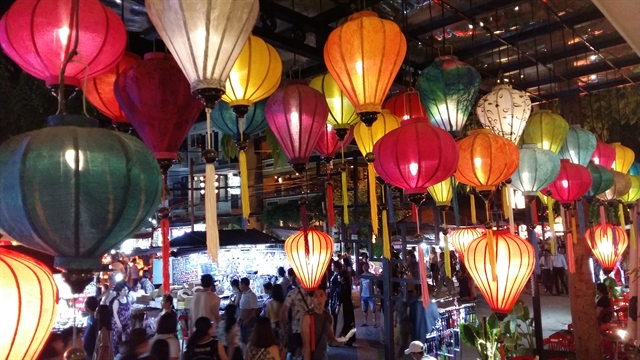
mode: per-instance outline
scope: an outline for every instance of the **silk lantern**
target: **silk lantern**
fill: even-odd
[[[604,167],[605,166],[598,165],[591,161],[587,167],[591,175],[592,179],[592,184],[589,190],[586,195],[587,201],[592,202],[595,196],[603,193],[613,186],[614,179],[612,171]]]
[[[455,250],[462,262],[464,262],[464,254],[470,243],[476,239],[482,236],[483,232],[478,228],[458,228],[451,232],[450,236],[453,246]]]
[[[622,196],[618,197],[620,201],[627,205],[631,205],[640,199],[640,176],[634,175],[629,175],[631,181],[631,185],[629,191]]]
[[[531,111],[531,102],[529,96],[523,91],[513,89],[511,85],[507,84],[499,84],[494,87],[491,92],[482,97],[476,106],[476,114],[481,124],[486,128],[491,129],[494,134],[507,138],[517,144],[524,130]]]
[[[520,191],[526,196],[535,196],[541,190],[546,187],[555,180],[560,170],[560,159],[558,155],[548,150],[541,149],[532,144],[525,144],[520,148],[519,155],[519,167],[511,177],[512,181],[511,186]]]
[[[335,81],[331,74],[326,74],[312,79],[309,86],[321,92],[326,99],[329,111],[329,115],[327,122],[335,131],[338,139],[343,140],[347,134],[358,121],[359,119],[354,107]]]
[[[374,11],[360,11],[350,16],[348,21],[334,29],[329,35],[324,47],[324,60],[328,70],[342,91],[355,108],[362,122],[369,127],[376,121],[377,115],[381,110],[381,106],[405,57],[407,46],[406,39],[399,26],[393,21],[379,18]]]
[[[615,160],[612,165],[612,169],[620,172],[624,174],[628,172],[632,165],[635,159],[635,155],[633,151],[629,147],[624,146],[619,142],[609,144],[614,147],[615,153]]]
[[[329,235],[316,229],[308,229],[306,232],[300,231],[287,238],[284,246],[287,257],[300,283],[305,290],[309,291],[317,289],[322,281],[332,259],[334,244],[333,238]]]
[[[142,60],[138,55],[130,52],[125,52],[118,64],[110,70],[87,81],[87,85],[84,88],[84,92],[88,100],[103,114],[111,119],[114,127],[119,131],[130,132],[131,126],[129,121],[122,110],[115,97],[114,90],[114,84],[117,76],[124,70],[138,63]]]
[[[436,203],[437,207],[445,206],[445,207],[450,205],[453,196],[453,192],[457,184],[455,178],[451,177],[429,187],[428,192]]]
[[[592,182],[591,174],[586,167],[572,163],[566,159],[560,159],[561,165],[559,174],[553,182],[546,188],[542,190],[542,193],[547,193],[547,191],[551,191],[551,198],[563,204],[567,204],[571,203],[587,193],[587,191],[591,188]]]
[[[604,192],[596,196],[598,199],[605,201],[613,201],[624,195],[630,191],[632,185],[630,176],[621,172],[614,170],[610,170],[613,175],[613,185],[608,189]]]
[[[243,120],[242,126],[242,130],[235,114],[227,102],[223,101],[218,102],[215,107],[211,110],[211,122],[213,127],[224,134],[228,134],[236,141],[240,140],[240,132],[242,131],[246,136],[250,136],[258,134],[266,130],[268,126],[265,115],[265,110],[266,100],[262,100],[253,104],[249,109]]]
[[[429,116],[430,121],[436,126],[447,131],[457,133],[461,131],[474,104],[480,86],[481,76],[477,70],[453,56],[442,56],[435,59],[433,64],[423,70],[418,78],[417,87],[422,102]]]
[[[616,157],[616,152],[613,146],[597,140],[596,148],[592,157],[592,160],[595,164],[603,166],[608,169],[612,167],[615,161]]]
[[[586,231],[585,236],[587,242],[593,254],[603,268],[605,275],[609,275],[613,270],[627,247],[629,242],[626,232],[620,226],[616,226],[606,223],[605,226],[599,224]]]
[[[499,319],[504,319],[510,312],[525,286],[528,282],[534,269],[536,259],[533,247],[529,242],[516,235],[511,234],[508,230],[493,231],[493,236],[486,234],[471,242],[464,252],[465,264],[469,273],[480,290],[491,309]],[[488,261],[489,241],[493,241],[496,253],[497,278],[491,275],[492,270]]]
[[[630,175],[636,176],[640,176],[640,162],[635,161],[631,166],[628,173]]]
[[[149,18],[160,36],[177,61],[188,81],[192,92],[202,100],[207,108],[212,108],[224,93],[231,70],[254,26],[259,13],[259,0],[220,1],[208,0],[193,1],[189,0],[147,0],[145,4]]]
[[[588,166],[597,145],[597,140],[594,134],[584,129],[579,125],[571,125],[567,135],[559,153],[560,157],[565,159],[569,159],[572,163],[584,166]]]
[[[353,140],[354,135],[353,128],[348,129],[343,141],[340,140],[330,124],[326,124],[314,148],[314,149],[328,164],[333,159],[338,151]]]
[[[568,134],[569,126],[565,119],[549,110],[538,110],[531,115],[523,134],[523,144],[536,144],[537,147],[557,153],[559,152]]]
[[[77,37],[77,52],[81,57],[81,61],[71,62],[66,65],[62,79],[65,85],[76,90],[80,88],[84,78],[92,78],[113,68],[120,60],[124,53],[127,41],[125,26],[116,13],[101,4],[99,0],[61,1],[18,0],[9,8],[0,21],[0,43],[5,53],[27,73],[43,81],[57,94],[62,64],[68,57]],[[78,22],[74,21],[76,10],[78,14]]]
[[[4,311],[3,320],[3,325],[0,329],[0,359],[36,359],[43,348],[53,326],[57,315],[58,290],[50,270],[40,262],[18,252],[0,247],[0,287],[2,294],[0,305]]]
[[[427,117],[426,111],[420,100],[419,94],[412,88],[404,89],[387,99],[383,104],[383,108],[388,110],[393,114],[403,120],[407,120],[416,117]]]

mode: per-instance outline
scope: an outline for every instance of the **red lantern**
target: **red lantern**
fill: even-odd
[[[578,199],[589,191],[591,187],[592,181],[591,173],[586,167],[576,164],[571,163],[569,159],[560,159],[561,165],[560,171],[556,179],[546,188],[541,191],[545,195],[547,191],[551,191],[551,197],[564,205],[570,203]]]
[[[146,53],[143,61],[122,71],[117,77],[114,89],[115,96],[123,112],[130,121],[143,141],[150,149],[157,159],[172,160],[176,158],[179,148],[203,107],[202,103],[192,96],[189,84],[177,63],[170,56],[163,53]]]
[[[130,52],[125,52],[124,56],[116,66],[110,70],[87,81],[87,86],[83,89],[88,100],[103,114],[111,119],[114,124],[119,123],[129,123],[129,122],[117,101],[114,92],[114,84],[117,76],[124,70],[138,63],[142,60],[138,55]]]
[[[326,124],[328,116],[328,106],[322,93],[304,84],[292,83],[280,88],[273,93],[266,104],[265,113],[268,124],[282,147],[292,166],[297,173],[304,172],[310,156]]]
[[[600,165],[606,168],[606,169],[610,169],[615,161],[616,155],[615,148],[611,145],[605,143],[599,140],[597,142],[596,148],[591,158],[591,159],[596,165]]]
[[[504,317],[511,312],[512,308],[530,277],[534,269],[535,263],[535,255],[533,247],[530,243],[506,230],[498,230],[489,232],[473,241],[464,252],[465,264],[470,274],[494,313],[500,318]],[[493,241],[496,255],[496,272],[497,278],[492,278],[492,271],[489,261],[489,241]]]
[[[337,152],[344,146],[348,145],[352,141],[354,137],[353,126],[349,128],[348,132],[345,136],[343,142],[338,138],[335,131],[333,131],[332,126],[327,123],[319,138],[314,148],[317,153],[326,160],[330,162],[330,160],[334,158]]]
[[[585,236],[586,240],[594,255],[603,268],[606,275],[611,273],[627,247],[629,242],[626,232],[619,226],[614,226],[607,222],[605,227],[599,224],[586,231]]]
[[[391,113],[403,120],[407,120],[416,117],[421,117],[428,118],[426,111],[420,100],[419,92],[418,94],[413,88],[402,90],[397,94],[387,99],[383,105],[383,109],[388,109]]]
[[[287,238],[284,245],[286,254],[297,277],[304,289],[309,290],[317,289],[323,278],[332,258],[334,242],[331,236],[315,229],[308,229],[306,232],[300,231]]]
[[[464,251],[469,245],[473,241],[483,235],[483,231],[478,228],[460,228],[451,232],[450,237],[452,244],[458,255],[460,259],[464,262]]]
[[[70,62],[65,69],[64,83],[80,89],[83,78],[92,78],[114,67],[123,55],[127,41],[126,31],[123,23],[115,12],[105,7],[98,0],[64,1],[17,0],[9,9],[0,21],[0,43],[5,53],[21,67],[24,71],[37,78],[45,80],[47,86],[58,84],[62,64],[68,56],[76,37],[75,4],[80,4],[78,30],[79,30],[76,62]]]

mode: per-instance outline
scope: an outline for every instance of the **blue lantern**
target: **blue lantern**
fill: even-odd
[[[570,160],[572,163],[581,165],[587,167],[597,145],[597,140],[594,134],[584,129],[579,125],[571,125],[567,135],[559,153],[561,158]]]
[[[634,176],[640,176],[640,162],[634,162],[629,170],[628,174]]]
[[[512,181],[511,186],[520,191],[525,195],[535,196],[538,192],[546,187],[554,181],[560,172],[560,159],[558,155],[548,150],[541,149],[533,144],[524,144],[520,150],[520,161],[519,166],[515,173],[511,177]]]
[[[211,116],[212,126],[225,134],[231,135],[235,141],[240,140],[240,134],[239,123],[236,115],[227,102],[221,101],[212,109]],[[264,112],[266,99],[252,105],[243,119],[243,131],[245,138],[265,130],[268,126]]]

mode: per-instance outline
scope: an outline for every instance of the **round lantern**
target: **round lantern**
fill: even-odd
[[[595,164],[603,166],[608,169],[610,169],[615,161],[616,157],[616,153],[615,148],[611,145],[605,143],[598,140],[597,143],[596,148],[591,159]]]
[[[508,315],[523,289],[528,282],[534,269],[536,259],[533,246],[527,241],[511,233],[507,230],[492,231],[492,236],[485,234],[470,243],[464,252],[465,264],[470,274],[492,310],[500,319]],[[489,254],[489,240],[495,243],[496,271],[497,278],[492,277],[492,271],[488,260]]]
[[[162,39],[177,61],[188,81],[193,92],[211,109],[224,93],[233,65],[243,49],[240,45],[245,44],[257,20],[259,9],[259,0],[243,0],[227,1],[205,0],[194,1],[188,0],[146,0],[145,4],[149,18]]]
[[[430,124],[428,118],[415,118],[401,122],[400,128],[391,131],[375,143],[373,151],[377,159],[374,163],[375,170],[383,179],[394,186],[404,189],[407,195],[422,195],[428,191],[428,187],[441,182],[454,174],[458,160],[458,153],[455,141],[452,136],[445,131]]]
[[[177,153],[188,132],[202,110],[202,104],[191,96],[188,83],[174,60],[165,53],[146,53],[143,61],[121,72],[116,79],[114,90],[117,101],[143,141],[159,160],[172,160],[177,157]]]
[[[374,11],[361,11],[350,16],[348,21],[332,31],[325,44],[324,51],[324,60],[328,70],[342,91],[354,106],[361,119],[367,126],[371,126],[376,119],[376,115],[381,111],[381,106],[405,57],[407,45],[405,37],[400,28],[396,23],[390,20],[380,19]]]
[[[566,138],[559,152],[560,158],[569,159],[572,163],[581,165],[587,167],[597,146],[597,140],[594,134],[584,129],[579,125],[571,125]]]
[[[317,289],[322,281],[332,259],[334,244],[333,238],[329,235],[315,229],[308,229],[306,232],[300,231],[287,238],[284,246],[287,257],[302,287],[308,291]]]
[[[612,171],[607,169],[603,166],[595,164],[592,160],[587,167],[591,175],[592,179],[592,184],[589,191],[587,192],[586,197],[588,201],[592,201],[595,196],[603,193],[613,186],[614,180]]]
[[[499,84],[494,87],[491,92],[482,97],[476,106],[476,113],[481,124],[486,128],[491,129],[494,134],[507,138],[517,144],[524,130],[531,111],[531,102],[529,96],[523,91],[513,89],[511,85],[507,84]]]
[[[51,273],[43,264],[23,254],[0,247],[0,287],[2,294],[0,301],[3,311],[3,325],[0,331],[0,359],[36,359],[43,348],[56,319],[57,312],[58,290]]]
[[[343,142],[337,137],[335,130],[334,132],[331,125],[327,123],[319,138],[316,144],[314,149],[325,161],[330,162],[334,157],[339,150],[344,146],[350,143],[353,139],[353,128],[350,128],[345,136]]]
[[[427,117],[426,111],[420,100],[420,95],[412,88],[404,89],[387,99],[383,105],[383,109],[388,109],[391,113],[403,120],[407,120],[416,117]]]
[[[268,124],[277,139],[295,171],[300,174],[305,170],[310,156],[325,126],[328,115],[328,108],[324,96],[318,91],[306,85],[293,83],[279,88],[269,99],[266,104],[265,113]]]
[[[231,135],[235,141],[240,140],[240,134],[239,123],[236,115],[226,101],[219,101],[211,111],[211,118],[212,126],[225,134]],[[265,116],[265,111],[266,99],[253,104],[248,110],[243,119],[243,127],[242,131],[245,136],[250,136],[265,131],[268,126]]]
[[[606,275],[611,273],[627,247],[629,242],[626,232],[619,226],[614,226],[607,222],[605,228],[600,224],[594,226],[585,232],[585,237],[594,255],[602,267]]]
[[[24,245],[56,256],[55,266],[65,269],[94,269],[99,266],[102,255],[138,231],[142,223],[152,216],[160,201],[161,185],[158,167],[152,155],[140,141],[129,135],[104,129],[89,127],[79,127],[98,121],[78,116],[64,116],[60,125],[21,134],[10,139],[0,146],[0,213],[0,228],[14,239],[19,239]],[[68,126],[73,121],[75,126]]]
[[[447,131],[456,133],[461,131],[475,102],[480,84],[481,77],[478,71],[464,62],[460,61],[454,56],[443,56],[437,58],[432,65],[424,69],[418,78],[418,90],[422,102],[429,116],[430,121],[436,126]]]
[[[459,228],[453,231],[452,231],[449,237],[450,238],[454,248],[460,259],[460,260],[464,262],[464,255],[465,249],[467,249],[470,243],[484,234],[479,228]]]
[[[634,203],[640,199],[640,176],[634,175],[629,175],[631,182],[630,190],[622,196],[619,197],[619,200],[625,204],[630,205]]]
[[[506,180],[518,169],[519,163],[519,154],[517,146],[509,140],[500,136],[494,134],[488,129],[481,129],[471,131],[468,136],[457,142],[460,153],[460,157],[455,175],[456,179],[460,182],[475,187],[479,191],[489,191],[494,190],[495,186]]]
[[[384,108],[379,115],[377,121],[371,126],[370,131],[364,124],[360,122],[355,125],[354,132],[356,143],[360,151],[365,157],[369,154],[373,152],[373,148],[376,142],[386,134],[400,126],[401,120],[396,116],[392,114]]]
[[[436,184],[429,187],[428,191],[431,196],[436,203],[436,206],[449,206],[451,202],[453,196],[453,192],[457,184],[455,178],[450,177]]]
[[[612,169],[620,172],[624,174],[628,172],[632,165],[635,159],[635,155],[633,151],[629,147],[624,146],[619,142],[609,144],[614,147],[615,153],[615,160],[612,165]]]
[[[630,175],[636,176],[640,176],[640,162],[635,161],[631,166],[628,173]]]
[[[88,100],[103,114],[111,119],[116,129],[122,129],[126,132],[130,131],[130,126],[129,121],[120,107],[115,97],[114,90],[114,84],[117,76],[124,70],[136,64],[142,60],[138,55],[126,51],[119,63],[112,69],[100,75],[88,80],[84,92]]]
[[[35,77],[44,80],[47,86],[56,91],[62,66],[73,46],[77,35],[78,39],[77,46],[78,62],[69,62],[64,73],[64,84],[79,89],[85,78],[92,78],[114,67],[123,55],[127,41],[125,26],[115,12],[102,5],[99,0],[61,1],[17,0],[9,9],[0,20],[0,44],[6,54],[26,72]],[[79,13],[78,34],[76,33],[75,14],[75,3],[80,3]]]
[[[559,152],[568,134],[569,126],[565,119],[549,110],[538,110],[532,114],[524,130],[523,139],[523,144],[533,144],[542,149],[549,150],[555,153]]]
[[[614,170],[610,170],[613,175],[613,185],[609,189],[602,193],[596,196],[600,199],[604,201],[612,201],[617,199],[623,196],[628,193],[631,189],[632,184],[630,176],[621,172]]]
[[[586,167],[572,163],[566,159],[561,159],[561,166],[559,174],[553,182],[546,188],[542,190],[543,195],[547,193],[547,191],[551,191],[551,198],[563,204],[567,204],[571,203],[587,193],[591,187],[592,183],[591,175],[589,171]]]
[[[535,196],[541,190],[546,187],[555,180],[560,170],[560,159],[558,155],[548,150],[541,149],[532,144],[525,144],[520,148],[519,155],[519,167],[511,177],[512,181],[510,186],[522,192],[523,195]]]
[[[354,107],[342,91],[330,73],[312,79],[309,86],[321,92],[326,99],[329,110],[329,115],[327,122],[335,131],[339,139],[344,139],[347,133],[357,123],[359,119]]]

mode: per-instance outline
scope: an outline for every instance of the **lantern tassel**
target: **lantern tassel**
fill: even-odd
[[[305,255],[308,259],[309,258],[310,254],[310,252],[308,240],[308,230],[307,213],[306,206],[303,201],[300,206],[300,221],[302,225],[302,229],[304,234],[305,246]]]
[[[417,227],[417,233],[420,234],[420,225],[419,210],[418,206],[415,205],[417,204],[412,203],[412,209],[415,219]]]
[[[169,267],[170,248],[169,235],[169,231],[170,223],[168,219],[162,219],[160,223],[162,238],[162,267],[163,281],[162,285],[164,294],[170,294],[170,284],[171,286]]]
[[[509,205],[508,209],[509,215],[509,226],[511,234],[516,234],[515,221],[513,212],[514,196],[513,198],[514,193],[510,185],[507,185],[508,197]]]
[[[502,199],[502,209],[504,218],[509,218],[509,207],[510,207],[508,191],[509,191],[507,184],[502,187],[501,195]]]
[[[206,240],[207,250],[212,262],[218,264],[219,236],[217,220],[217,209],[216,188],[215,184],[216,180],[215,168],[213,162],[205,164],[205,211],[206,235]],[[207,138],[207,148],[211,150],[211,117],[211,110],[208,106],[205,110],[206,114]]]
[[[425,310],[429,308],[430,300],[429,289],[427,280],[426,265],[424,256],[424,252],[420,249],[418,252],[419,266],[420,277],[421,289],[422,300],[423,306]],[[415,207],[415,203],[413,206]]]
[[[390,239],[388,223],[387,218],[387,210],[383,208],[382,213],[382,221],[383,243],[383,257],[387,259],[391,259]]]
[[[345,170],[341,174],[342,195],[343,215],[343,223],[345,224],[349,224],[348,202],[347,183],[347,175]]]
[[[626,231],[626,227],[625,214],[624,207],[622,203],[618,203],[618,212],[620,225],[623,230]]]
[[[493,231],[490,227],[487,231],[488,253],[489,257],[489,261],[491,269],[491,280],[495,282],[499,278],[497,277],[496,260],[496,251],[494,239],[493,235]]]
[[[477,217],[476,210],[475,197],[473,193],[472,192],[469,194],[470,198],[471,218],[472,225],[473,224],[477,224]]]
[[[555,235],[554,216],[553,210],[554,200],[550,197],[547,198],[548,221],[551,234],[551,239],[550,248],[552,255],[555,255],[556,233]]]
[[[599,210],[601,225],[602,229],[606,229],[606,225],[607,221],[606,220],[606,216],[605,209],[603,204],[601,204],[599,208]]]
[[[368,165],[368,171],[369,193],[370,207],[372,230],[372,234],[378,237],[378,229],[379,225],[378,214],[377,210],[378,210],[377,194],[376,189],[376,174],[373,163],[371,161]]]
[[[250,215],[250,201],[249,197],[248,176],[246,153],[245,148],[241,148],[239,154],[239,166],[241,181],[241,198],[243,218],[248,220]],[[244,120],[242,116],[238,116],[239,129],[241,142],[244,142],[243,133],[243,120]]]
[[[630,235],[631,246],[635,251],[637,244],[636,246],[637,236],[636,228],[637,226],[637,219],[635,223],[633,220],[632,220],[630,224]]]
[[[395,216],[393,205],[393,195],[390,187],[389,186],[385,186],[387,191],[386,190],[386,194],[388,213],[388,217],[389,217],[388,221],[393,224]]]
[[[326,186],[326,192],[327,220],[329,228],[333,228],[335,224],[334,204],[333,199],[333,188],[330,180],[328,180]]]
[[[452,278],[452,273],[450,257],[450,251],[448,237],[446,233],[446,212],[442,211],[443,232],[444,248],[444,252],[445,272],[447,277]]]
[[[574,247],[574,243],[577,243],[577,233],[575,230],[575,219],[571,215],[571,211],[567,215],[570,219],[565,218],[564,209],[562,209],[563,213],[562,215],[564,228],[566,229],[568,224],[570,224],[572,230],[571,233],[567,234],[567,237],[569,237],[566,242],[567,260],[568,269],[571,274],[575,273],[575,264]]]

